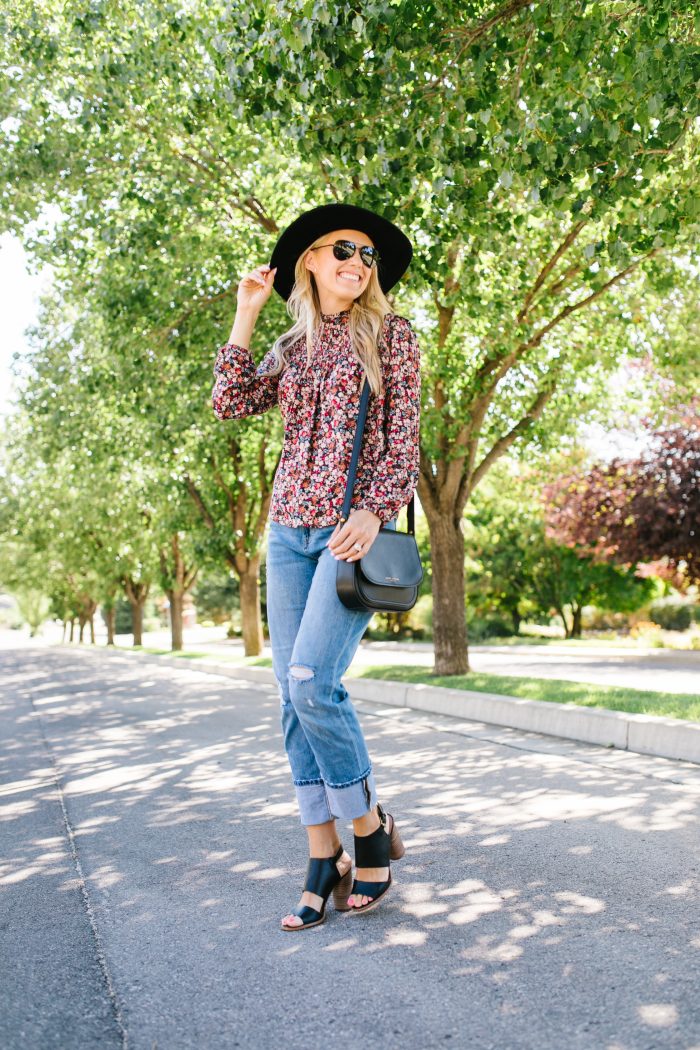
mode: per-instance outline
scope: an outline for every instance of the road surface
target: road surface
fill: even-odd
[[[480,1050],[637,1050],[700,1047],[700,911],[698,907],[700,768],[407,711],[359,705],[383,801],[397,819],[408,851],[393,867],[396,882],[383,906],[363,917],[331,912],[325,926],[298,934],[279,931],[278,921],[298,899],[307,859],[279,731],[277,690],[193,670],[155,666],[115,652],[30,648],[0,654],[0,1045],[6,1050],[55,1048],[160,1050],[337,1047],[412,1050],[447,1047]],[[351,829],[341,827],[343,842],[352,851]]]

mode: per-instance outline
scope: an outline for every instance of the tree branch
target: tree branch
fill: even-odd
[[[540,392],[528,411],[508,433],[499,438],[474,471],[470,480],[470,491],[473,491],[481,479],[497,459],[501,457],[521,434],[540,418],[545,407],[555,392],[557,384],[555,379],[547,383],[547,387]]]
[[[469,46],[477,41],[492,28],[502,22],[513,18],[523,9],[530,6],[529,0],[511,0],[487,18],[471,27],[457,28],[451,28],[450,32],[453,37],[462,37]]]
[[[584,220],[575,224],[542,269],[533,286],[526,296],[522,306],[517,315],[518,324],[523,322],[528,315],[529,309],[535,296],[560,259],[575,240],[588,221]]]
[[[535,332],[528,340],[522,343],[507,354],[484,364],[479,370],[479,375],[483,377],[491,374],[491,381],[489,385],[473,403],[470,407],[470,415],[472,420],[480,414],[482,419],[498,384],[514,364],[524,356],[526,352],[539,344],[546,334],[577,310],[589,305],[640,265],[657,254],[662,249],[658,247],[653,249],[605,282],[599,289],[582,299],[567,305],[552,319]]]
[[[525,43],[518,65],[514,82],[512,96],[513,100],[517,102],[519,98],[522,85],[522,75],[525,64],[532,39],[536,29],[533,26],[528,33]]]
[[[570,280],[584,269],[584,263],[578,263],[571,266],[552,284],[544,290],[543,297],[551,297],[560,292]]]
[[[179,316],[172,322],[161,328],[154,330],[153,335],[161,343],[176,331],[180,329],[189,316],[197,310],[210,305],[230,296],[237,288],[235,280],[225,289],[222,292],[196,300],[183,310]]]
[[[229,512],[233,518],[235,514],[237,499],[233,489],[226,484],[219,470],[215,455],[211,453],[209,458],[212,468],[213,477],[226,496]]]
[[[541,328],[526,342],[522,344],[515,352],[517,360],[526,350],[538,344],[547,333],[572,313],[592,303],[611,287],[620,281],[642,263],[657,254],[661,250],[658,246],[636,260],[623,270],[604,283],[599,289],[582,299],[565,307],[549,322]]]
[[[189,475],[185,475],[184,479],[187,490],[200,513],[203,520],[209,530],[215,530],[215,522],[204,501],[200,493]]]

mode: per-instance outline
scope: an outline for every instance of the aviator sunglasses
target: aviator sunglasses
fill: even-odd
[[[319,245],[311,249],[312,251],[320,248],[329,246],[333,247],[333,253],[336,259],[341,261],[349,259],[353,256],[358,247],[354,242],[347,240],[339,240],[331,244]],[[359,248],[360,257],[363,263],[367,268],[371,269],[374,264],[380,262],[380,255],[376,248],[366,245]]]

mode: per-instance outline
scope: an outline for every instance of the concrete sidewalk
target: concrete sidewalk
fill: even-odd
[[[0,654],[2,864],[0,868],[0,1045],[6,1050],[57,1048],[159,1050],[344,1047],[410,1050],[452,1046],[474,1050],[689,1050],[700,1045],[698,878],[699,770],[693,766],[357,701],[384,803],[397,817],[408,851],[394,866],[395,884],[384,906],[363,917],[330,912],[326,925],[295,935],[278,930],[279,918],[298,901],[307,857],[280,735],[278,690],[267,684],[115,653],[99,662],[82,650],[66,648]],[[342,826],[343,843],[352,851],[352,831]]]

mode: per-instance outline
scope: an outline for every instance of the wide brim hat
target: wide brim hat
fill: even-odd
[[[371,238],[381,257],[377,264],[379,285],[386,294],[400,279],[406,271],[412,258],[413,248],[409,239],[397,226],[377,213],[356,205],[331,203],[316,207],[303,213],[288,226],[280,236],[273,250],[269,266],[278,268],[272,285],[286,302],[294,286],[296,263],[300,255],[318,238],[326,233],[341,229],[354,229],[362,231]]]

